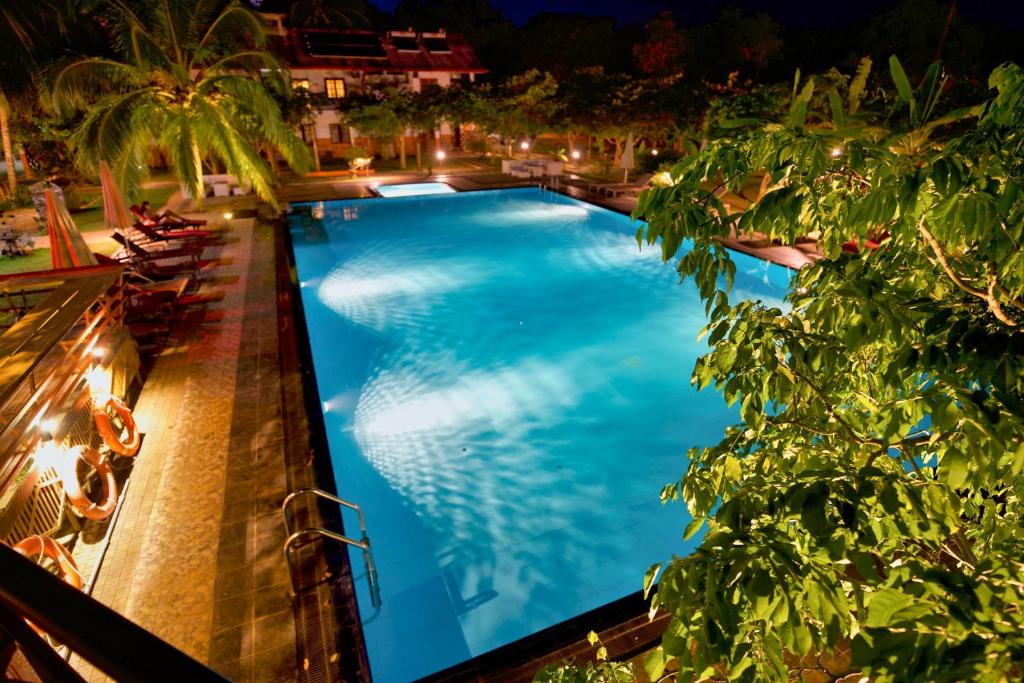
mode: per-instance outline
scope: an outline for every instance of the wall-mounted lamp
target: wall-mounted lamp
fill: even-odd
[[[45,418],[39,425],[39,429],[40,439],[44,442],[52,441],[54,437],[54,434],[59,426],[59,421],[55,418]]]

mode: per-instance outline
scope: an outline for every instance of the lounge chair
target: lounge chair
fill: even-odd
[[[186,228],[198,228],[207,224],[207,220],[197,219],[185,219],[179,220],[173,219],[165,221],[155,221],[146,216],[138,205],[132,205],[129,209],[138,222],[149,227],[160,230]]]
[[[144,242],[157,243],[163,243],[179,241],[195,244],[207,244],[219,238],[210,231],[197,229],[191,230],[174,230],[160,231],[138,222],[133,225],[133,229],[145,238]]]
[[[603,183],[595,185],[595,191],[602,192],[609,195],[614,198],[622,194],[637,194],[647,188],[654,174],[646,173],[640,175],[631,183]]]
[[[180,261],[176,263],[162,265],[151,261],[133,259],[129,256],[119,259],[112,258],[101,254],[93,253],[100,265],[123,265],[128,267],[128,273],[131,279],[140,282],[155,282],[173,280],[185,276],[191,283],[197,277],[198,271],[197,267],[191,262]]]
[[[197,265],[202,251],[201,245],[172,248],[148,250],[134,241],[119,233],[115,232],[110,236],[123,247],[131,257],[145,261],[149,261],[173,259],[189,259]]]

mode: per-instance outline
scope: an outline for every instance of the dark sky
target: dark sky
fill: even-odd
[[[783,25],[793,28],[835,28],[862,21],[871,15],[897,4],[895,0],[633,0],[490,0],[492,5],[500,9],[508,17],[520,25],[536,13],[543,11],[615,16],[622,23],[645,22],[667,8],[672,10],[683,25],[695,25],[712,20],[724,6],[737,6],[751,13],[768,12]],[[972,21],[1024,27],[1024,0],[957,0],[958,11]],[[399,0],[371,0],[375,5],[389,12],[394,10]]]

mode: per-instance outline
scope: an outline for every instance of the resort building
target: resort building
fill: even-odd
[[[473,82],[477,75],[487,73],[472,48],[463,36],[446,32],[442,27],[435,32],[391,31],[381,34],[371,31],[300,28],[289,27],[286,14],[264,12],[274,47],[288,65],[293,86],[307,88],[310,93],[339,103],[351,94],[391,88],[407,89],[417,92],[432,85],[448,87],[456,83]],[[378,149],[373,140],[345,124],[338,106],[320,109],[302,128],[301,135],[322,161],[343,157],[352,144],[366,148],[372,153],[383,152],[388,155],[398,152],[392,149]],[[444,122],[435,133],[435,145],[460,146],[459,130]],[[403,139],[407,152],[415,152],[415,135],[407,130]]]

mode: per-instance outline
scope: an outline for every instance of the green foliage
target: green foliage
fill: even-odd
[[[1024,176],[1024,71],[1006,64],[991,75],[992,98],[979,106],[940,113],[941,71],[933,68],[915,90],[896,59],[889,62],[894,98],[884,93],[866,102],[867,61],[842,97],[843,82],[833,81],[820,101],[798,76],[785,114],[754,130],[740,128],[673,166],[672,185],[643,192],[634,215],[649,221],[636,235],[641,244],[659,244],[664,260],[676,259],[681,278],[694,280],[711,318],[705,332],[711,351],[696,362],[691,381],[699,388],[714,387],[740,409],[740,420],[716,446],[691,449],[689,470],[661,493],[664,501],[683,500],[695,521],[686,533],[707,532],[694,554],[664,563],[652,605],[672,614],[660,654],[648,664],[655,674],[668,659],[677,659],[682,677],[721,674],[736,680],[785,680],[785,653],[801,656],[852,643],[853,666],[874,681],[1005,680],[1018,677],[1024,665],[1024,353]],[[728,298],[735,265],[719,240],[735,227],[787,243],[813,232],[827,258],[793,277],[784,308]],[[763,168],[770,175],[768,192],[746,210],[729,214],[709,184],[736,190]],[[882,248],[843,251],[848,240],[861,245],[870,237]]]
[[[346,150],[345,157],[347,159],[352,160],[360,158],[366,158],[371,156],[367,148],[357,145],[352,145]]]
[[[511,78],[497,86],[485,85],[474,91],[470,105],[472,120],[485,129],[499,134],[509,140],[525,135],[531,137],[550,129],[560,107],[555,97],[558,90],[558,84],[550,73],[532,70]]]
[[[79,58],[56,69],[52,90],[54,107],[61,113],[85,112],[71,140],[79,166],[94,173],[101,159],[108,162],[128,193],[133,194],[145,169],[149,146],[154,143],[166,154],[181,183],[193,197],[202,198],[203,160],[219,160],[230,173],[250,183],[262,198],[275,204],[271,169],[257,151],[260,146],[271,145],[294,168],[303,173],[310,164],[310,153],[285,121],[273,93],[288,92],[280,63],[263,48],[265,38],[261,19],[236,1],[221,3],[184,0],[154,0],[130,5],[122,0],[102,2],[121,60],[95,57]]]
[[[608,661],[608,653],[596,633],[590,632],[587,637],[591,645],[597,648],[595,655],[596,662],[588,662],[582,666],[578,666],[571,662],[567,662],[557,665],[550,665],[541,669],[533,678],[534,683],[634,683],[637,679],[633,664]]]

